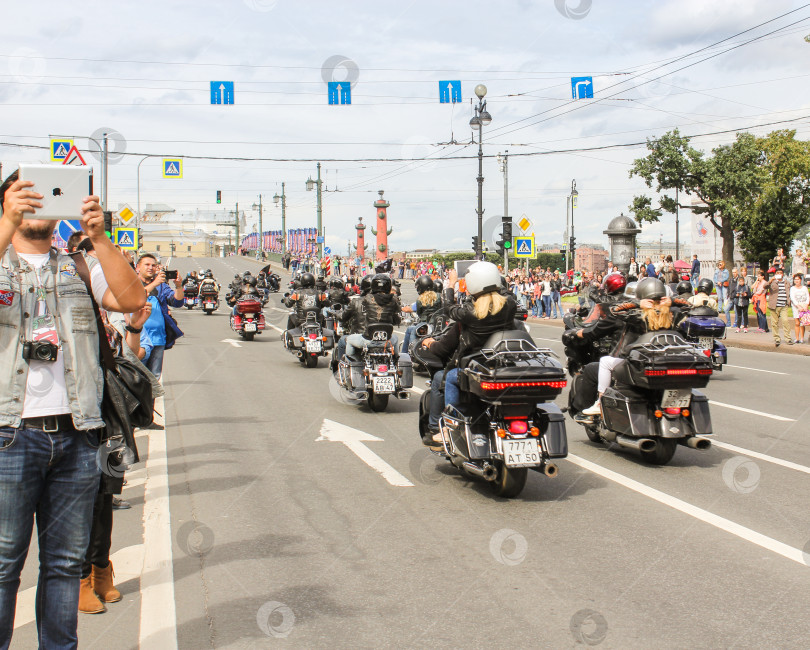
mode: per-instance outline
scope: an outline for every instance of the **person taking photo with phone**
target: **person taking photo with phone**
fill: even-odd
[[[176,339],[184,335],[168,312],[170,307],[182,307],[184,295],[182,281],[175,275],[173,279],[174,290],[166,283],[166,271],[161,268],[153,254],[144,252],[140,257],[136,266],[136,271],[146,291],[148,300],[152,305],[151,315],[144,325],[142,338],[146,338],[151,345],[150,355],[142,360],[145,366],[159,379],[162,373],[164,352],[172,347]]]
[[[76,648],[79,589],[82,564],[89,542],[93,508],[101,473],[96,461],[104,425],[101,408],[105,379],[99,356],[98,332],[90,295],[73,259],[51,247],[56,220],[36,219],[43,197],[31,181],[19,181],[17,171],[0,184],[0,362],[5,370],[0,379],[0,591],[0,648],[8,647],[12,636],[20,575],[28,552],[34,521],[37,525],[40,563],[37,591],[37,634],[41,648]],[[105,235],[104,216],[97,196],[87,196],[75,210],[96,254],[87,257],[93,297],[105,310],[129,313],[142,309],[147,296],[135,273]]]

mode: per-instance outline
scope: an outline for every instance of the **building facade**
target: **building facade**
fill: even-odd
[[[574,268],[579,271],[602,272],[606,271],[607,267],[608,253],[604,248],[590,247],[584,246],[575,249],[575,255],[576,259]]]

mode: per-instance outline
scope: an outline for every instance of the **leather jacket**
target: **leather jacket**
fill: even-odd
[[[460,359],[481,349],[489,337],[495,333],[514,329],[515,316],[517,309],[517,302],[513,295],[508,295],[504,307],[497,314],[489,314],[482,319],[478,319],[473,312],[473,300],[466,301],[459,305],[451,303],[445,305],[445,312],[449,319],[459,322],[461,326],[458,348],[448,367],[457,366]]]

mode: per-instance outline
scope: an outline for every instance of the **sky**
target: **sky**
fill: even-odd
[[[777,128],[794,128],[804,140],[810,135],[809,6],[787,0],[595,0],[407,1],[179,0],[69,3],[44,0],[32,7],[21,2],[5,8],[0,28],[0,156],[4,177],[21,162],[48,161],[51,136],[73,137],[80,151],[88,150],[87,136],[109,129],[116,152],[109,169],[108,206],[137,205],[140,162],[140,203],[169,203],[179,212],[216,208],[216,190],[222,190],[223,205],[250,209],[263,195],[265,230],[280,229],[280,211],[271,200],[285,182],[288,228],[315,226],[316,198],[304,185],[322,160],[323,218],[329,246],[343,253],[359,217],[373,224],[378,189],[389,202],[390,248],[395,251],[418,248],[467,249],[476,230],[478,151],[469,127],[475,85],[485,83],[491,124],[483,129],[483,199],[486,241],[504,211],[504,179],[496,155],[508,151],[508,213],[530,218],[539,243],[562,242],[567,198],[575,179],[579,198],[574,220],[578,244],[608,242],[601,231],[647,187],[627,174],[634,159],[645,155],[644,141],[677,127],[702,151],[733,141],[735,129],[763,135]],[[640,240],[674,240],[674,218],[665,215],[662,223],[645,225]],[[352,80],[351,105],[329,105],[326,82]],[[210,81],[234,81],[234,105],[211,105]],[[572,99],[571,77],[593,76],[594,99]],[[439,103],[440,80],[461,80],[461,103]],[[163,157],[183,157],[183,179],[162,178]]]

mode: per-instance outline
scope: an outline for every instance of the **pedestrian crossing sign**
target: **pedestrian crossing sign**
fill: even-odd
[[[182,159],[163,159],[163,178],[182,178],[183,174]]]
[[[51,142],[51,160],[55,162],[62,162],[68,155],[68,154],[73,147],[73,140],[65,139],[53,139]]]
[[[536,256],[535,251],[535,242],[534,235],[526,236],[515,237],[513,247],[515,258],[533,258]]]
[[[138,233],[137,228],[116,228],[114,232],[114,242],[123,250],[138,251]]]

